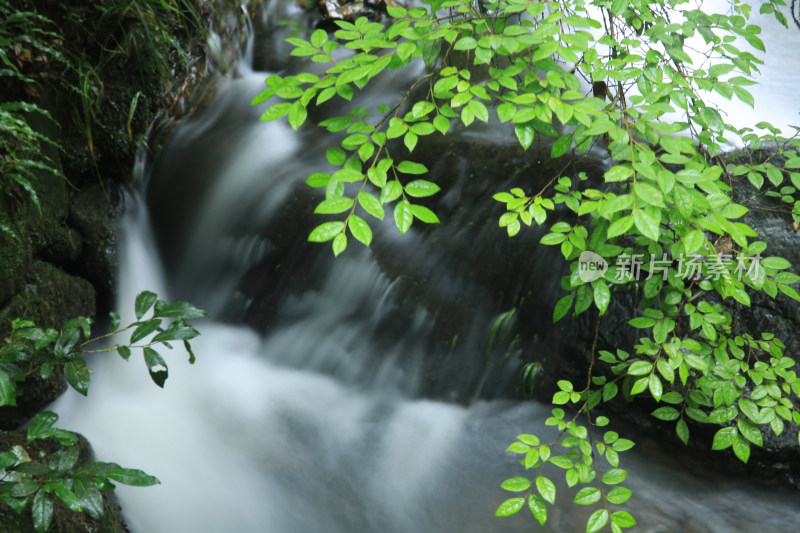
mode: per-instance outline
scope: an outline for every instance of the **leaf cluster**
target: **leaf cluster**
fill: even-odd
[[[175,342],[180,342],[189,355],[189,362],[194,364],[195,356],[189,342],[200,334],[190,325],[189,320],[205,317],[205,312],[185,302],[167,303],[152,292],[144,291],[136,297],[134,308],[136,320],[121,328],[118,313],[111,312],[111,333],[92,337],[90,318],[78,317],[68,321],[58,330],[51,328],[40,328],[30,321],[13,320],[11,332],[0,349],[0,405],[16,405],[17,385],[35,376],[45,379],[60,367],[68,384],[81,394],[87,395],[92,376],[84,358],[87,353],[115,352],[127,361],[134,350],[141,350],[150,378],[161,388],[168,376],[167,364],[156,348],[172,349]],[[28,443],[40,439],[56,439],[63,448],[52,455],[48,464],[32,459],[24,447],[17,447],[0,454],[0,497],[16,511],[21,512],[31,503],[35,530],[46,531],[51,523],[53,511],[52,496],[58,497],[73,511],[86,513],[96,519],[103,513],[101,491],[113,490],[113,481],[136,486],[146,486],[158,483],[157,479],[138,470],[122,468],[112,463],[94,463],[77,467],[79,450],[75,434],[53,426],[59,417],[55,413],[44,411],[35,415],[28,425]],[[92,347],[127,332],[131,334],[127,341],[100,348]]]
[[[56,439],[62,446],[47,458],[45,453],[32,457],[24,446],[17,445],[0,455],[0,498],[19,514],[30,505],[34,529],[42,532],[47,531],[52,522],[54,510],[54,498],[58,498],[73,512],[83,512],[96,519],[102,516],[104,507],[102,493],[113,490],[116,482],[134,486],[149,486],[159,483],[156,478],[136,469],[123,468],[115,463],[91,462],[79,461],[80,449],[75,435],[67,431],[53,427],[58,418],[55,413],[44,411],[34,416],[29,425],[27,439],[28,445],[39,439]]]
[[[558,246],[571,272],[560,281],[566,295],[554,306],[554,322],[595,309],[598,317],[586,388],[576,391],[564,380],[552,403],[573,405],[581,417],[620,394],[628,401],[646,393],[660,405],[652,415],[675,423],[679,439],[689,441],[689,420],[720,425],[712,449],[732,448],[737,457],[747,462],[751,445],[763,445],[762,429],[780,434],[788,423],[799,422],[796,362],[783,354],[784,345],[768,331],[748,331],[741,315],[758,293],[800,301],[790,263],[781,257],[762,256],[767,246],[744,216],[771,197],[800,225],[800,127],[789,137],[767,122],[737,129],[708,98],[712,94],[754,105],[749,88],[762,60],[750,50],[764,52],[760,27],[748,23],[752,5],[736,0],[726,13],[712,13],[682,0],[600,0],[571,2],[431,0],[416,8],[388,7],[391,23],[337,21],[337,32],[313,31],[307,39],[292,36],[293,55],[324,65],[327,70],[272,77],[252,104],[271,103],[261,118],[271,121],[285,116],[296,131],[308,121],[309,109],[335,98],[348,101],[383,71],[425,64],[400,101],[381,103],[374,110],[361,106],[318,123],[337,138],[338,146],[327,151],[327,161],[336,170],[311,174],[307,184],[325,191],[315,213],[344,216],[343,220],[324,222],[311,231],[310,241],[331,242],[335,255],[346,249],[348,233],[368,246],[373,238],[369,222],[355,210],[383,220],[386,205],[396,201],[393,221],[402,234],[409,230],[414,218],[437,223],[436,214],[411,199],[436,194],[440,186],[424,178],[428,168],[409,158],[425,137],[491,121],[509,125],[524,150],[538,138],[550,143],[550,157],[578,159],[602,151],[610,162],[600,181],[568,173],[568,164],[540,191],[526,191],[523,185],[493,195],[504,211],[497,222],[512,237],[533,224],[550,228],[541,239],[543,245]],[[550,447],[523,440],[515,446],[526,453],[525,468],[539,468],[535,479],[513,478],[503,488],[528,494],[502,503],[498,515],[514,514],[526,504],[542,524],[555,495],[540,468],[547,462],[566,468],[568,485],[601,479],[600,487],[583,489],[575,503],[604,503],[590,518],[586,531],[620,530],[636,523],[626,512],[611,513],[594,454],[600,452],[615,469],[613,440],[594,443],[591,432],[553,416],[573,454],[550,462]],[[596,351],[597,332],[617,293],[623,291],[640,296],[630,325],[643,333],[633,352]],[[776,153],[764,161],[735,162],[722,155],[722,148],[737,139],[754,150],[769,142]],[[580,257],[589,251],[613,266],[600,277],[585,277]],[[778,0],[761,2],[760,9],[787,25]],[[755,194],[743,200],[733,193],[748,182]]]
[[[623,505],[631,496],[633,491],[619,484],[627,478],[627,472],[620,467],[619,454],[633,447],[634,442],[621,438],[615,431],[606,431],[601,440],[597,440],[587,427],[576,423],[577,416],[566,421],[564,409],[554,408],[545,425],[558,427],[559,433],[553,441],[544,444],[537,435],[525,434],[517,436],[517,440],[508,447],[507,451],[523,456],[521,463],[525,469],[535,471],[535,476],[532,480],[527,477],[519,476],[505,480],[500,486],[507,491],[526,494],[507,499],[500,505],[495,514],[500,517],[514,515],[526,506],[541,525],[546,524],[548,517],[547,504],[554,505],[556,497],[556,486],[550,478],[544,475],[544,467],[548,465],[564,470],[566,485],[571,488],[579,484],[584,485],[573,497],[573,502],[582,506],[601,505],[588,517],[586,529],[589,533],[599,531],[609,523],[613,532],[636,525],[636,521],[630,513],[624,510],[613,511],[610,505]],[[586,400],[586,394],[575,391],[570,381],[562,380],[558,384],[561,390],[553,400],[562,396]],[[598,427],[606,426],[609,422],[606,417],[597,417],[592,424]],[[597,458],[603,458],[610,467],[602,472]],[[565,452],[559,456],[552,453],[556,450]]]

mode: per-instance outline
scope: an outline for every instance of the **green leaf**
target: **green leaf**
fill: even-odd
[[[123,359],[128,360],[131,354],[131,350],[130,347],[123,345],[117,345],[116,349],[118,353]]]
[[[697,230],[693,230],[688,233],[684,238],[684,252],[687,256],[701,249],[701,247],[705,244],[706,240],[704,235],[702,231]]]
[[[154,316],[159,317],[189,319],[206,317],[207,316],[206,312],[186,302],[179,301],[171,304],[163,304],[163,302],[157,303]]]
[[[737,426],[741,435],[749,441],[758,446],[763,446],[763,439],[761,431],[758,426],[744,419],[739,418],[737,422]]]
[[[634,209],[633,214],[634,222],[638,230],[646,237],[657,243],[660,233],[660,223],[661,213],[658,211],[658,217],[653,216],[652,214],[644,209]]]
[[[609,517],[609,512],[605,509],[599,509],[592,513],[587,522],[586,533],[595,533],[603,528],[608,523]]]
[[[676,409],[671,407],[666,406],[658,408],[651,413],[652,416],[661,420],[668,421],[675,420],[679,418],[680,414]]]
[[[83,510],[93,518],[97,519],[101,517],[103,513],[103,502],[101,493],[94,482],[81,478],[74,478],[73,483],[73,489],[80,505]]]
[[[709,77],[715,78],[726,74],[730,72],[735,68],[733,64],[722,63],[724,64],[719,64],[713,65],[709,68],[708,73]]]
[[[339,148],[334,147],[330,148],[326,151],[326,159],[331,165],[338,166],[342,165],[346,159],[346,155],[344,151]]]
[[[625,470],[617,468],[613,468],[608,470],[603,474],[602,478],[602,482],[606,484],[616,484],[620,483],[626,479],[627,473]]]
[[[471,50],[477,48],[477,41],[473,37],[465,36],[458,40],[455,44],[453,48],[456,50]]]
[[[358,195],[358,202],[365,211],[374,217],[382,220],[386,214],[380,201],[373,195],[362,190]]]
[[[187,325],[181,320],[176,320],[171,323],[166,330],[159,333],[152,339],[152,343],[162,343],[175,340],[190,340],[198,336],[199,332],[195,329]]]
[[[634,174],[633,168],[623,165],[619,165],[613,167],[604,173],[606,183],[607,182],[612,182],[625,181]]]
[[[370,245],[372,238],[372,232],[368,223],[362,218],[356,215],[351,215],[348,221],[348,227],[352,235],[363,244],[368,247]]]
[[[787,260],[781,257],[768,257],[761,260],[760,264],[765,267],[778,270],[790,268],[792,264]]]
[[[439,223],[439,220],[436,214],[428,208],[421,205],[411,205],[411,209],[415,217],[426,223],[433,224]]]
[[[531,512],[538,522],[542,525],[546,524],[547,518],[547,510],[545,502],[537,495],[530,495],[528,499],[528,506]]]
[[[626,511],[615,511],[611,516],[611,522],[622,528],[629,528],[635,526],[637,523],[632,515]]]
[[[421,179],[419,180],[415,180],[407,184],[404,188],[406,194],[418,198],[431,196],[437,193],[440,189],[440,187],[434,183]]]
[[[401,234],[405,234],[409,229],[413,221],[414,214],[411,208],[411,205],[408,201],[404,200],[397,203],[394,210],[394,219],[397,227]]]
[[[648,387],[650,392],[652,396],[657,402],[660,401],[661,397],[663,393],[663,389],[662,384],[660,379],[656,373],[652,373],[649,377],[649,382]]]
[[[8,406],[16,406],[16,383],[4,370],[0,369],[0,406],[10,405]]]
[[[501,504],[495,513],[495,516],[501,517],[510,516],[517,513],[523,506],[525,502],[525,498],[521,498],[512,498],[508,499]]]
[[[536,487],[543,499],[552,505],[555,503],[556,492],[556,488],[553,482],[548,478],[543,476],[539,476],[536,480]]]
[[[67,363],[64,367],[64,371],[65,377],[70,386],[81,394],[85,396],[87,395],[90,381],[90,372],[82,358]]]
[[[632,491],[627,488],[622,486],[618,486],[613,488],[606,496],[607,500],[615,504],[622,504],[626,502],[632,495]]]
[[[334,222],[327,222],[319,225],[312,231],[308,238],[309,242],[326,242],[332,239],[344,230],[345,223],[341,221],[336,221]]]
[[[601,279],[593,280],[592,282],[594,301],[601,315],[603,315],[608,307],[611,299],[610,289],[605,281]]]
[[[534,137],[534,129],[532,123],[525,123],[523,124],[515,124],[515,133],[520,143],[524,150],[527,150],[531,145],[533,141]]]
[[[505,490],[513,492],[519,492],[526,491],[531,486],[531,482],[527,478],[521,477],[516,477],[505,480],[500,486]]]
[[[389,203],[397,199],[401,196],[403,191],[402,187],[398,181],[394,180],[387,183],[381,190],[380,201],[383,204]]]
[[[565,154],[570,148],[572,144],[572,135],[568,134],[560,137],[553,145],[551,149],[551,158],[555,159]]]
[[[288,112],[288,121],[293,130],[297,131],[298,128],[305,122],[307,115],[307,111],[305,107],[300,100],[296,100],[291,106]]]
[[[347,246],[347,237],[345,233],[338,233],[334,238],[332,242],[332,250],[336,258],[339,255],[344,252]]]
[[[632,363],[629,367],[627,372],[629,375],[640,376],[648,374],[651,372],[653,366],[652,362],[639,360]]]
[[[53,425],[58,419],[58,415],[49,411],[43,411],[36,414],[29,423],[27,435],[27,441],[30,442],[35,439],[42,438],[50,434]]]
[[[161,319],[151,319],[147,321],[142,323],[136,328],[132,334],[130,339],[130,343],[133,344],[145,338],[153,333],[159,329],[161,324]]]
[[[444,135],[449,131],[450,125],[450,120],[442,115],[438,115],[434,117],[432,122],[437,131]]]
[[[145,487],[160,484],[160,482],[156,477],[151,476],[140,470],[125,468],[114,468],[106,473],[106,477],[114,481],[131,486]]]
[[[712,450],[721,450],[730,447],[738,434],[736,428],[732,427],[725,427],[718,430],[714,436],[712,444]]]
[[[165,361],[155,349],[148,347],[144,347],[143,350],[145,362],[152,380],[159,386],[163,388],[165,382],[168,376],[168,369]]]
[[[410,131],[405,134],[403,140],[405,145],[409,152],[413,152],[418,140],[418,136]]]
[[[591,505],[599,501],[601,497],[601,491],[595,487],[585,487],[580,490],[576,495],[573,501],[577,504],[582,505]]]
[[[441,48],[441,39],[435,39],[437,40],[428,41],[424,44],[423,49],[423,59],[426,65],[431,66],[439,55]]]
[[[684,444],[684,445],[688,444],[689,436],[690,436],[688,427],[686,423],[682,417],[676,424],[676,433],[680,439]]]
[[[663,197],[661,191],[657,188],[644,182],[640,181],[635,183],[634,188],[635,194],[645,202],[658,207],[664,207]]]
[[[143,291],[136,296],[134,308],[137,320],[140,320],[144,315],[153,305],[157,299],[157,295],[150,291]]]
[[[348,210],[353,206],[354,200],[351,198],[341,196],[324,200],[315,208],[314,213],[317,214],[339,214]]]
[[[411,161],[405,160],[400,162],[397,168],[398,171],[407,174],[424,174],[428,172],[428,169],[422,164],[413,162]]]
[[[53,504],[46,492],[42,489],[40,489],[33,498],[32,509],[31,507],[34,529],[39,532],[44,532],[49,528],[53,515]]]
[[[566,315],[571,307],[574,297],[574,293],[570,293],[559,300],[556,305],[554,309],[553,318],[553,323],[557,322]]]
[[[609,227],[607,231],[607,236],[609,239],[627,232],[634,223],[634,217],[630,215],[626,215],[618,219],[612,223]]]
[[[280,118],[286,115],[289,111],[292,105],[286,101],[281,103],[275,104],[266,109],[264,113],[261,115],[260,120],[265,121],[272,121]]]

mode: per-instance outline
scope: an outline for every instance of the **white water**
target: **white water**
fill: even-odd
[[[505,448],[521,432],[549,434],[543,423],[548,409],[535,403],[475,402],[468,407],[408,397],[402,384],[409,377],[392,363],[396,359],[422,357],[416,338],[403,339],[394,353],[377,352],[375,322],[394,305],[393,286],[368,255],[355,253],[333,264],[319,290],[291,294],[280,306],[281,323],[263,337],[248,329],[207,320],[197,323],[202,335],[194,344],[199,361],[191,367],[182,353],[169,354],[170,376],[163,391],[152,384],[139,355],[126,363],[114,354],[95,359],[90,397],[67,394],[56,404],[63,426],[81,432],[91,440],[99,460],[113,461],[157,475],[163,484],[149,488],[119,487],[118,494],[133,532],[139,533],[269,532],[274,533],[438,532],[447,533],[539,530],[531,515],[499,520],[491,515],[508,494],[498,488],[501,480],[524,473]],[[284,126],[257,123],[258,110],[247,110],[247,103],[266,75],[257,73],[227,82],[210,110],[178,131],[181,150],[194,150],[201,166],[209,137],[227,153],[196,211],[199,230],[192,233],[177,276],[214,310],[231,297],[237,277],[270,246],[262,238],[239,238],[241,218],[259,228],[307,172],[322,156],[309,150],[315,139],[291,134]],[[644,532],[796,531],[800,516],[796,493],[765,490],[746,480],[706,473],[685,465],[643,436],[635,451],[622,454],[623,466],[631,470],[626,484],[636,491],[631,506]],[[133,201],[124,224],[118,310],[131,310],[136,292],[149,288],[168,300],[171,287],[164,278],[144,207]],[[574,491],[559,485],[559,503],[551,509],[547,532],[581,531],[589,511],[570,503]],[[216,121],[234,114],[237,133],[225,133]],[[372,387],[353,385],[365,371],[374,372]],[[337,368],[333,378],[315,370],[326,366]],[[253,198],[268,198],[253,212],[242,210],[255,204]],[[371,357],[386,361],[373,369],[364,359]],[[355,313],[371,301],[367,319]]]
[[[390,390],[362,392],[319,374],[272,365],[271,338],[263,339],[246,329],[205,321],[199,324],[202,334],[195,346],[199,361],[191,368],[181,356],[170,357],[170,376],[163,391],[153,385],[142,362],[135,356],[127,363],[112,354],[95,361],[90,397],[68,394],[57,404],[64,426],[84,433],[91,441],[100,460],[111,460],[156,474],[163,484],[149,488],[119,487],[119,497],[134,533],[273,532],[288,533],[529,531],[533,518],[499,520],[491,516],[506,494],[496,487],[505,478],[522,472],[503,449],[522,431],[550,434],[543,425],[544,408],[534,403],[478,402],[467,408],[440,402],[408,399]],[[632,471],[626,484],[635,489],[634,507],[643,531],[790,531],[800,518],[800,510],[789,494],[763,492],[741,480],[707,479],[681,470],[677,461],[662,453],[653,442],[643,438],[644,455],[623,453],[623,464]],[[144,211],[139,207],[129,213],[125,226],[119,309],[130,309],[136,293],[146,287],[166,294]],[[559,504],[550,511],[549,532],[578,531],[587,515],[562,493]],[[310,338],[325,338],[315,320],[336,304],[321,297],[313,303],[320,308],[291,329]],[[349,276],[363,283],[371,268],[367,261],[348,264]]]

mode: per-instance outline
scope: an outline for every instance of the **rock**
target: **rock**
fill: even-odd
[[[95,309],[95,290],[89,282],[81,278],[67,274],[54,265],[40,261],[34,261],[26,277],[24,290],[13,297],[7,306],[0,310],[0,333],[3,337],[9,333],[11,321],[16,318],[31,320],[41,327],[60,328],[64,321],[76,316],[94,317]],[[0,429],[14,429],[22,425],[34,414],[53,401],[65,390],[66,386],[59,372],[55,372],[46,380],[42,380],[35,374],[17,386],[17,407],[6,406],[0,407]]]
[[[392,0],[319,0],[319,9],[325,20],[329,21],[338,20],[352,21],[360,17],[364,16],[372,20],[377,20],[385,17],[387,5],[394,6],[399,5]]]
[[[22,289],[26,273],[32,261],[32,247],[23,228],[19,225],[19,218],[10,210],[11,202],[5,195],[0,195],[0,305],[4,305],[11,297]]]
[[[88,185],[75,196],[70,206],[68,222],[80,235],[81,253],[76,262],[76,270],[83,277],[92,283],[98,291],[98,298],[102,308],[108,308],[116,286],[116,274],[118,267],[116,231],[118,211],[121,202],[118,187],[108,181],[104,187],[99,184]]]

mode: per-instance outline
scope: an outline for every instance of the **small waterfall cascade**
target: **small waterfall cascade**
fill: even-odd
[[[465,275],[456,266],[465,258],[447,259],[448,244],[414,232],[402,237],[385,224],[376,231],[376,253],[356,248],[334,261],[328,249],[305,242],[312,206],[303,195],[305,177],[325,165],[326,137],[318,131],[293,132],[283,123],[259,123],[261,109],[248,106],[270,70],[294,68],[280,61],[287,29],[276,22],[282,17],[303,16],[291,2],[274,2],[262,21],[254,21],[256,40],[247,48],[254,64],[220,83],[213,102],[176,127],[153,172],[147,202],[131,196],[123,223],[117,311],[132,314],[134,297],[141,289],[157,292],[164,299],[184,299],[208,310],[211,317],[195,323],[202,335],[193,343],[198,361],[191,367],[180,352],[166,354],[170,373],[163,390],[152,384],[140,355],[123,362],[116,354],[103,354],[91,360],[92,384],[87,399],[71,391],[56,404],[62,426],[85,434],[99,458],[156,475],[162,484],[148,488],[119,487],[117,493],[134,533],[323,533],[465,533],[584,530],[590,510],[571,504],[573,491],[560,482],[558,499],[543,530],[530,515],[499,519],[492,515],[508,494],[499,483],[523,472],[517,457],[504,451],[519,433],[552,434],[544,422],[551,408],[532,401],[485,399],[492,382],[511,383],[505,368],[481,367],[464,378],[467,393],[427,396],[421,392],[430,370],[423,362],[437,357],[466,362],[482,359],[495,309],[477,277]],[[625,435],[638,443],[621,457],[635,496],[624,507],[634,511],[642,532],[796,532],[800,520],[798,494],[722,472],[695,468],[648,436]],[[414,302],[402,280],[425,279],[425,290],[442,300],[459,299],[467,332],[447,346],[431,341],[438,333],[426,307]],[[779,97],[795,101],[797,81],[781,75],[783,62],[795,64],[800,37],[768,46],[772,57],[762,74]],[[242,325],[241,319],[260,304],[270,326],[259,331]],[[741,115],[743,120],[773,118],[775,101],[756,95],[770,107]],[[421,271],[395,275],[388,256],[405,258]],[[454,243],[480,237],[486,228],[451,229]],[[387,80],[364,96],[367,100],[397,89],[397,80]],[[270,295],[266,302],[254,302],[242,280]],[[501,133],[485,130],[486,137],[498,146],[513,140]],[[459,203],[458,184],[442,205]],[[269,30],[260,42],[258,28]],[[267,272],[252,281],[253,272]]]

